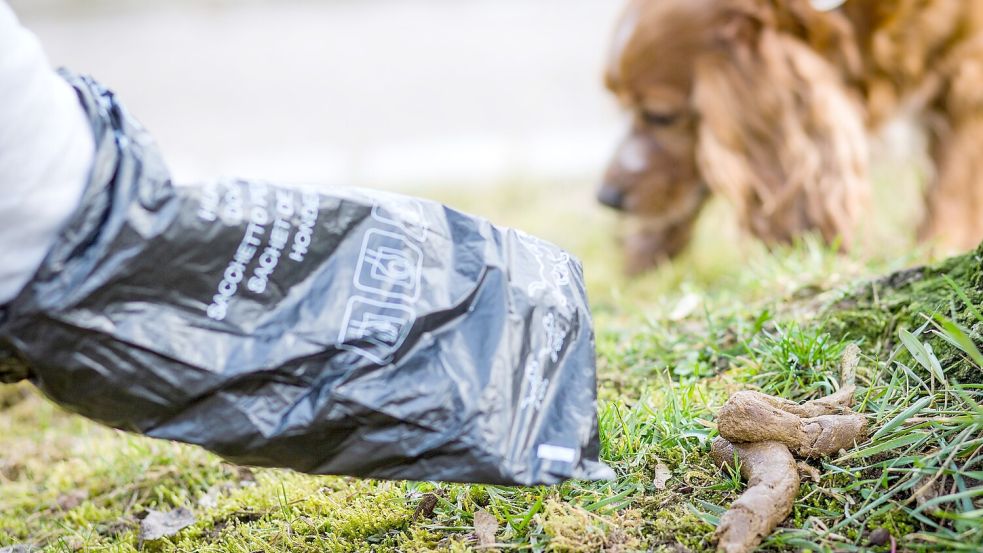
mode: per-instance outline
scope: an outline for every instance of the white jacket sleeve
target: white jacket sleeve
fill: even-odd
[[[21,26],[6,2],[0,0],[0,305],[10,301],[32,277],[60,230],[79,203],[94,154],[92,131],[74,89],[52,70],[36,37]]]

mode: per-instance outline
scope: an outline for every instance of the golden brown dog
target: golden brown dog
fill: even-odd
[[[927,216],[918,233],[949,249],[968,249],[983,240],[983,0],[632,0],[616,31],[605,84],[633,114],[632,128],[616,153],[598,195],[600,202],[638,216],[642,226],[626,240],[629,271],[638,271],[679,252],[686,245],[698,213],[711,193],[725,197],[736,209],[742,226],[766,242],[784,242],[812,229],[849,247],[856,222],[868,211],[867,132],[902,110],[915,112],[927,132],[936,172],[925,194]]]

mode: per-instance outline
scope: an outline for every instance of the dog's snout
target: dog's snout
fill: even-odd
[[[609,207],[620,210],[624,208],[625,195],[623,191],[612,186],[602,186],[597,195],[597,198],[600,203]]]

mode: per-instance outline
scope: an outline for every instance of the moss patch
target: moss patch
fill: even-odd
[[[857,340],[865,351],[878,354],[882,358],[891,352],[898,343],[898,333],[901,328],[916,333],[920,329],[930,330],[933,317],[940,316],[948,318],[968,331],[968,335],[978,347],[983,346],[983,323],[978,316],[983,303],[983,245],[973,252],[948,259],[937,264],[907,269],[851,287],[829,306],[820,317],[825,328],[838,340]],[[983,375],[978,369],[963,362],[964,357],[951,344],[935,335],[928,333],[931,338],[929,343],[946,374],[961,382],[982,383]]]

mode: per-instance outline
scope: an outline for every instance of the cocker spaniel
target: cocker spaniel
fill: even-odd
[[[632,114],[631,130],[617,150],[598,193],[600,202],[637,216],[639,228],[626,239],[628,271],[637,272],[680,252],[689,241],[696,217],[710,194],[722,196],[736,209],[741,226],[768,243],[786,242],[809,230],[849,248],[857,221],[871,210],[867,177],[869,132],[903,110],[913,112],[926,130],[936,171],[925,193],[926,215],[918,234],[948,249],[969,249],[983,240],[983,0],[632,0],[618,26],[606,73],[606,85]]]

